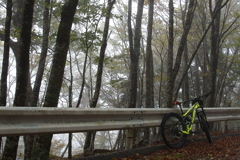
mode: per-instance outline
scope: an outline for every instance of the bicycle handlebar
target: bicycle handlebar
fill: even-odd
[[[196,98],[194,99],[205,98],[209,96],[209,95],[213,93],[214,92],[210,92],[208,93],[203,95]]]
[[[193,101],[194,102],[195,101],[196,102],[200,100],[201,102],[201,98],[205,98],[209,96],[209,95],[213,93],[214,92],[210,92],[208,93],[207,93],[203,95],[197,97],[193,99],[184,101],[182,102],[175,101],[174,104],[175,105],[179,105],[184,104],[184,103]]]

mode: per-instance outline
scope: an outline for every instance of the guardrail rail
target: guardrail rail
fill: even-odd
[[[108,108],[104,109],[98,108],[91,109],[67,108],[59,108],[51,107],[53,108],[33,107],[0,107],[0,136],[20,135],[33,134],[59,133],[78,132],[94,131],[127,129],[149,127],[154,127],[159,126],[163,117],[166,113],[173,112],[180,112],[179,108],[151,108],[153,109],[145,108]],[[206,113],[209,121],[219,121],[236,120],[240,120],[240,108],[228,108],[205,108]]]

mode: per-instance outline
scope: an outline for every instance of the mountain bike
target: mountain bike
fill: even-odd
[[[209,143],[212,143],[212,139],[210,133],[210,128],[205,112],[203,108],[203,100],[201,99],[208,97],[211,92],[193,99],[182,102],[174,102],[175,105],[178,105],[181,111],[182,115],[175,113],[172,112],[165,115],[161,123],[161,133],[163,140],[166,145],[167,146],[172,149],[177,149],[182,148],[186,141],[188,135],[194,134],[193,129],[193,125],[195,121],[196,116],[197,116],[201,127],[207,138]],[[183,109],[183,105],[186,103],[190,103],[188,102],[192,102],[192,106],[184,113]]]

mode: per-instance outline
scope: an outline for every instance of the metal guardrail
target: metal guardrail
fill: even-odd
[[[152,108],[154,109],[141,108],[102,109],[97,108],[93,109],[61,108],[54,108],[32,107],[0,107],[0,136],[18,135],[35,134],[57,133],[80,132],[92,131],[125,129],[138,128],[159,126],[163,117],[166,113],[173,112],[180,112],[180,110],[176,108]],[[205,108],[206,113],[209,121],[217,121],[236,120],[240,120],[240,108]]]

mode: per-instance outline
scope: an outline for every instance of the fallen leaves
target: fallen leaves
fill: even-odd
[[[133,156],[121,159],[114,159],[117,160],[160,160],[158,159],[165,160],[180,160],[178,159],[191,160],[195,159],[198,160],[217,160],[234,159],[238,159],[240,156],[240,136],[235,136],[233,137],[226,137],[215,140],[214,140],[212,144],[209,144],[207,140],[206,141],[194,142],[190,142],[186,143],[184,147],[180,149],[170,149],[160,150],[157,152],[147,155],[141,155],[141,153],[138,154]]]

